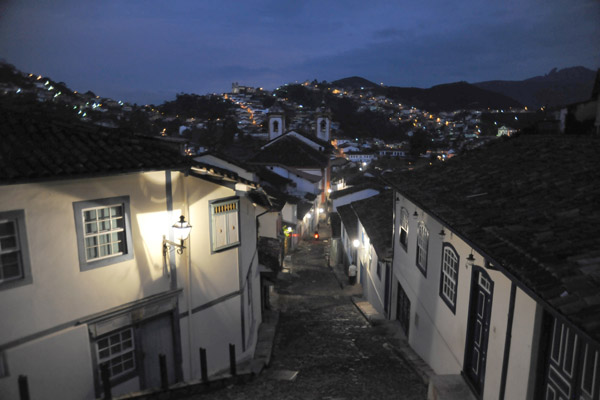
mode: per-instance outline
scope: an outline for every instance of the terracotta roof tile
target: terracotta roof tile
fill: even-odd
[[[431,213],[497,263],[510,275],[522,282],[540,298],[568,317],[595,338],[600,340],[600,324],[590,323],[586,313],[596,307],[585,301],[591,294],[600,292],[600,264],[589,260],[597,259],[600,246],[600,159],[600,136],[521,136],[499,140],[443,163],[394,176],[391,181],[398,191]],[[572,298],[572,303],[560,305]]]
[[[154,170],[179,169],[187,166],[188,160],[175,151],[150,138],[135,137],[127,132],[91,126],[78,120],[65,117],[58,117],[43,110],[20,111],[0,109],[0,134],[4,143],[0,148],[0,184],[24,183],[33,181],[78,178],[89,176],[98,176],[129,172]]]

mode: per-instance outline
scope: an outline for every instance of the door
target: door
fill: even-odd
[[[476,392],[481,395],[483,391],[485,376],[489,330],[492,305],[493,283],[489,276],[482,268],[474,267],[472,276],[467,338],[465,353],[464,371],[466,375]]]
[[[389,315],[389,299],[390,285],[391,271],[390,264],[386,262],[385,265],[385,277],[384,286],[385,284],[384,291],[384,310],[386,317]]]
[[[568,400],[572,399],[585,400],[599,399],[600,393],[600,352],[596,345],[578,335],[569,325],[554,317],[547,315],[545,319],[549,322],[547,326],[549,333],[546,348],[546,360],[543,393],[540,397],[546,400]]]
[[[363,290],[365,290],[364,279],[365,272],[364,267],[364,265],[361,260],[360,263],[360,278],[359,276],[360,281],[359,281],[362,286],[363,286]]]
[[[166,357],[169,385],[175,383],[175,366],[174,355],[173,332],[170,314],[166,314],[143,322],[140,328],[140,339],[143,362],[143,373],[141,381],[143,388],[157,388],[161,386],[161,380],[159,358],[159,354],[164,354]]]
[[[398,284],[397,302],[396,309],[396,318],[399,322],[405,334],[407,339],[409,338],[410,310],[410,301],[408,297],[399,282]]]

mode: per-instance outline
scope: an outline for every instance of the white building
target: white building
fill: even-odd
[[[2,236],[0,274],[0,319],[6,322],[0,332],[0,399],[18,398],[18,376],[27,376],[31,399],[93,399],[102,393],[101,366],[107,364],[113,395],[160,386],[159,354],[165,354],[169,384],[200,378],[199,347],[207,349],[209,376],[229,368],[229,344],[235,345],[237,360],[252,358],[261,319],[260,279],[256,253],[256,210],[247,194],[258,186],[254,183],[202,164],[189,165],[187,161],[155,142],[112,131],[99,132],[47,118],[27,129],[31,116],[12,116],[19,124],[4,123],[4,139],[16,139],[21,146],[12,148],[12,162],[4,156],[0,176],[0,228]],[[169,243],[179,244],[171,227],[183,215],[193,227],[181,250]]]
[[[443,164],[398,177],[395,181],[393,282],[390,307],[391,317],[400,321],[411,347],[439,374],[470,388],[477,399],[592,399],[600,394],[600,330],[597,301],[600,285],[596,277],[600,272],[598,253],[600,246],[600,210],[591,204],[600,192],[596,183],[600,178],[595,151],[600,145],[598,137],[548,136],[524,136],[494,143]]]

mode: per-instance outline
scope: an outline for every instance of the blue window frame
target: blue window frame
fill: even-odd
[[[26,231],[25,216],[24,210],[13,210],[9,211],[0,212],[0,290],[11,288],[32,283],[32,278]]]
[[[130,217],[130,200],[128,195],[117,197],[76,202],[73,203],[80,270],[84,271],[133,259],[133,250]]]

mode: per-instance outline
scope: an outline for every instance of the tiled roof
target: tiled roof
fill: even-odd
[[[274,172],[263,166],[258,168],[257,175],[261,181],[264,181],[278,187],[284,186],[288,184],[292,184],[293,182],[292,180],[284,177]]]
[[[362,200],[350,203],[352,207],[365,230],[380,260],[387,259],[391,259],[393,255],[393,243],[392,239],[393,221],[393,192],[389,190],[378,195]]]
[[[435,216],[488,257],[510,276],[533,292],[534,296],[564,315],[596,340],[600,339],[600,159],[600,136],[522,136],[501,139],[443,163],[395,176],[393,182],[398,191]]]
[[[189,160],[182,156],[176,151],[154,139],[132,135],[127,132],[90,125],[68,117],[58,117],[42,110],[19,111],[0,109],[0,135],[2,142],[0,149],[0,184],[12,184],[48,180],[67,179],[110,175],[130,172],[186,168]]]
[[[350,240],[351,241],[358,238],[358,220],[356,215],[350,203],[343,206],[337,207],[337,213],[338,213]]]
[[[297,204],[297,219],[299,220],[303,219],[306,214],[310,211],[313,205],[312,203],[302,200]]]
[[[382,191],[382,186],[376,183],[372,182],[367,182],[356,185],[348,187],[344,189],[335,191],[330,194],[330,199],[333,200],[364,190],[371,189],[378,191]]]
[[[259,164],[279,164],[297,168],[325,168],[328,163],[328,159],[327,155],[314,149],[300,140],[292,136],[287,136],[261,150],[249,160],[249,162]]]

